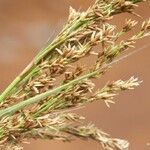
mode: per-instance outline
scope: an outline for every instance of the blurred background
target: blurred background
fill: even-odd
[[[20,0],[0,0],[0,92],[2,92],[8,85],[24,68],[45,44],[48,39],[52,40],[57,34],[65,23],[67,19],[69,6],[77,9],[84,10],[94,1],[90,0]],[[96,103],[89,105],[85,108],[76,112],[86,117],[88,122],[92,122],[101,129],[109,133],[114,137],[123,138],[130,141],[130,149],[135,150],[150,150],[150,116],[149,118],[150,110],[150,97],[149,93],[150,87],[150,46],[146,48],[113,66],[98,82],[97,86],[103,86],[107,81],[111,81],[119,79],[127,79],[133,75],[144,81],[141,86],[133,91],[129,91],[121,94],[116,98],[116,104],[112,105],[110,109],[107,108],[104,103]],[[30,144],[24,144],[25,150],[46,150],[50,149],[59,150],[75,150],[79,149],[94,150],[98,150],[102,148],[96,143],[92,141],[83,141],[79,139],[71,143],[66,143],[55,141],[30,140]],[[150,17],[150,3],[139,4],[141,5],[136,10],[144,19]],[[122,26],[125,19],[130,17],[127,13],[114,18],[112,24],[116,24],[118,26]],[[135,45],[137,50],[150,42],[150,37],[145,39],[141,40]],[[141,23],[141,19],[136,17],[130,16],[140,21]]]

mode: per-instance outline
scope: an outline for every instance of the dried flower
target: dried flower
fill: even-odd
[[[136,88],[134,87],[140,86],[138,85],[142,82],[137,80],[139,79],[132,77],[130,79],[125,81],[121,80],[116,81],[108,84],[103,88],[97,92],[96,93],[93,98],[95,99],[93,100],[97,99],[101,99],[104,100],[104,101],[109,108],[110,106],[111,102],[112,104],[114,103],[113,98],[114,100],[114,96],[116,96],[118,91],[130,90]]]
[[[29,65],[8,87],[0,96],[0,142],[3,148],[18,150],[22,148],[18,144],[22,143],[26,139],[30,138],[39,139],[52,139],[66,141],[72,140],[71,135],[83,138],[84,139],[92,139],[100,143],[105,150],[127,150],[130,144],[125,140],[113,138],[100,130],[93,125],[83,125],[83,121],[84,117],[64,112],[71,110],[68,108],[75,108],[100,99],[104,101],[109,108],[111,103],[114,103],[113,99],[119,91],[130,90],[138,86],[141,82],[136,78],[132,77],[127,81],[119,80],[108,84],[103,88],[94,93],[95,84],[93,83],[93,79],[96,79],[105,73],[110,66],[114,63],[117,56],[127,50],[134,47],[135,42],[140,39],[150,35],[150,20],[143,21],[142,25],[138,32],[133,35],[129,38],[120,42],[117,41],[120,37],[133,29],[137,25],[137,21],[129,19],[125,21],[124,25],[120,31],[117,30],[117,26],[111,24],[107,22],[112,19],[114,15],[126,12],[136,15],[139,15],[134,12],[134,7],[136,7],[138,2],[143,2],[145,0],[97,0],[86,12],[78,12],[70,7],[70,14],[66,25],[56,39],[42,50],[40,52]],[[78,65],[75,68],[76,62],[85,57],[90,57],[94,55],[94,63],[89,66],[82,67]],[[102,48],[98,51],[92,48],[100,44]]]

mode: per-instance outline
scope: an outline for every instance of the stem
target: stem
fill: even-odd
[[[16,84],[17,85],[20,81],[20,77],[18,76],[6,89],[0,96],[0,102],[1,102],[6,98],[6,94],[8,97],[10,94],[10,93]]]
[[[52,94],[55,93],[57,93],[68,87],[73,85],[76,84],[82,80],[83,80],[90,77],[94,76],[100,71],[98,70],[97,70],[93,72],[80,77],[74,80],[70,81],[70,82],[60,86],[54,89],[48,91],[44,93],[38,95],[32,98],[30,98],[27,100],[20,102],[17,104],[5,109],[0,110],[0,118],[8,115],[11,115],[27,106],[31,105],[32,104],[37,103],[42,100],[46,98]]]
[[[12,92],[16,87],[16,84],[17,86],[20,82],[21,81],[32,71],[33,68],[34,70],[34,65],[32,65],[32,61],[24,70],[20,75],[16,77],[16,78],[6,89],[0,96],[0,102],[3,102],[5,98],[6,99],[9,95],[10,96]]]

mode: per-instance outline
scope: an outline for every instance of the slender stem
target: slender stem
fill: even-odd
[[[70,81],[70,82],[60,86],[54,89],[48,91],[44,93],[38,95],[32,98],[30,98],[27,100],[20,102],[17,104],[5,109],[0,110],[0,117],[4,117],[5,116],[10,115],[24,108],[25,107],[38,102],[46,98],[52,94],[55,93],[57,93],[68,87],[73,85],[85,79],[96,75],[99,71],[100,70],[97,70],[93,72],[82,76],[74,80]]]
[[[10,90],[11,92],[15,85],[17,85],[20,81],[20,77],[18,76],[6,89],[0,96],[0,102],[1,102],[6,98],[6,94],[8,97],[8,92],[10,95]]]
[[[24,70],[20,75],[16,77],[16,78],[5,90],[0,96],[0,102],[3,102],[7,97],[11,95],[12,91],[16,88],[16,84],[17,86],[20,82],[21,81],[33,70],[34,66],[33,64],[32,66],[32,61]]]

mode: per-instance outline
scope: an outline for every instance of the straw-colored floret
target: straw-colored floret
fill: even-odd
[[[126,19],[121,30],[118,30],[117,26],[110,23],[114,16],[123,13],[128,13],[139,16],[139,15],[134,12],[134,8],[138,5],[138,2],[143,2],[146,0],[95,0],[97,1],[84,12],[77,11],[70,7],[70,13],[66,25],[55,39],[43,49],[39,53],[27,67],[8,87],[0,96],[0,144],[2,150],[19,150],[23,148],[19,145],[31,138],[36,139],[52,139],[66,141],[71,141],[74,136],[84,139],[91,139],[100,143],[105,150],[129,150],[129,142],[125,140],[114,138],[99,129],[92,124],[86,125],[83,124],[84,117],[68,112],[72,110],[93,102],[98,101],[105,102],[109,108],[111,103],[115,103],[114,98],[120,91],[131,90],[140,85],[141,81],[133,77],[127,80],[118,80],[107,84],[102,88],[96,89],[94,82],[108,70],[116,60],[115,59],[118,55],[129,49],[134,48],[135,43],[140,39],[150,35],[150,19],[144,20],[138,32],[131,35],[128,39],[120,40],[120,38],[133,29],[138,23],[136,20]],[[79,66],[79,61],[83,59],[88,60],[88,58],[93,59],[93,63],[90,64],[85,62],[84,66]],[[100,45],[101,49],[95,51],[94,47]]]

